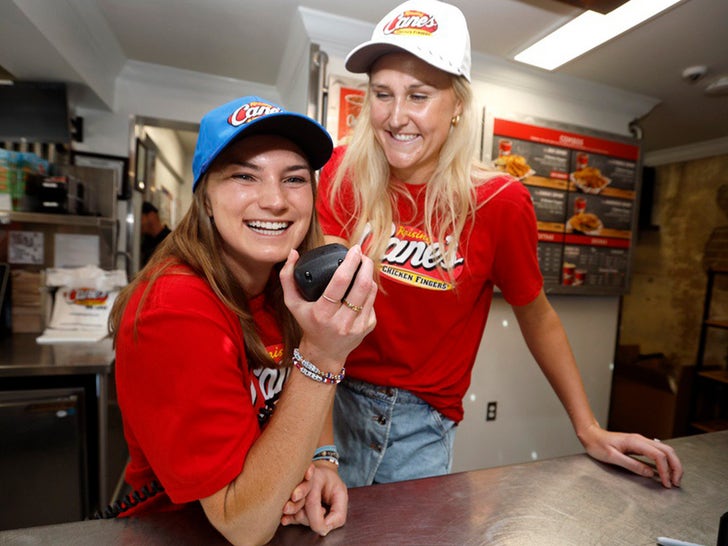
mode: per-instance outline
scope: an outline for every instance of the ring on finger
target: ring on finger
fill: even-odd
[[[342,299],[342,303],[348,307],[348,308],[357,313],[358,313],[364,308],[361,306],[355,305],[351,303],[345,299]]]
[[[323,294],[322,295],[323,299],[331,303],[337,304],[341,303],[339,301],[329,297],[327,295]]]

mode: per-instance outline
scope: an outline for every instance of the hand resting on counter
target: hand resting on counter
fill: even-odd
[[[583,434],[579,434],[579,438],[589,455],[600,461],[620,466],[642,476],[653,478],[656,473],[665,488],[679,487],[683,474],[682,465],[673,448],[657,440],[651,440],[639,434],[606,431],[595,424]],[[654,462],[654,467],[630,455],[642,456]]]

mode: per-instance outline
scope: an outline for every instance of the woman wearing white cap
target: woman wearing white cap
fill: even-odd
[[[681,463],[670,447],[640,436],[607,432],[599,426],[591,410],[562,324],[545,297],[537,257],[537,228],[529,192],[515,179],[487,168],[475,159],[479,127],[470,84],[470,45],[467,24],[459,8],[436,0],[410,0],[393,9],[377,24],[371,40],[355,48],[346,59],[347,70],[369,74],[369,84],[362,111],[347,148],[338,148],[320,176],[317,209],[328,242],[360,243],[375,263],[381,288],[375,304],[378,325],[347,358],[347,378],[337,391],[334,415],[336,443],[341,455],[340,473],[349,486],[410,479],[447,473],[451,468],[455,425],[463,418],[462,399],[467,389],[496,285],[513,308],[527,345],[566,409],[580,441],[591,456],[651,477],[654,469],[627,454],[640,454],[653,460],[664,487],[678,486],[682,475]]]
[[[193,198],[191,207],[175,230],[165,239],[148,264],[116,300],[110,323],[115,338],[117,390],[130,457],[125,477],[129,485],[140,493],[109,509],[107,516],[134,515],[154,510],[173,510],[198,500],[212,524],[233,543],[264,543],[271,539],[279,524],[303,523],[322,535],[344,524],[347,512],[347,490],[336,471],[338,456],[325,429],[337,384],[343,379],[345,357],[375,325],[373,302],[377,289],[372,279],[372,262],[353,246],[326,289],[326,299],[341,299],[359,266],[361,270],[347,297],[362,303],[357,312],[324,300],[307,303],[296,290],[292,272],[299,253],[322,243],[316,218],[314,172],[329,159],[333,142],[320,124],[257,97],[243,97],[213,110],[202,119],[193,164]]]

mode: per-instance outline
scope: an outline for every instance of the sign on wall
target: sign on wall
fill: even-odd
[[[327,128],[336,145],[346,144],[349,136],[360,113],[363,104],[366,87],[366,80],[336,76],[332,76],[329,80],[327,118]]]
[[[639,190],[639,166],[640,150],[637,142],[627,138],[583,129],[575,129],[549,122],[526,123],[507,119],[493,118],[491,139],[485,139],[483,156],[490,159],[495,167],[511,174],[523,182],[532,196],[538,224],[539,262],[547,291],[563,293],[620,294],[628,289],[631,253],[637,222],[637,198]]]
[[[8,263],[16,264],[42,265],[44,260],[44,235],[42,232],[20,231],[11,230],[8,234]]]

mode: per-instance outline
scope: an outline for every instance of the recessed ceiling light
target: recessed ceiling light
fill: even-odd
[[[683,79],[690,83],[695,83],[702,79],[708,72],[707,66],[703,65],[696,65],[685,68],[683,71],[682,74]]]
[[[515,60],[549,70],[554,70],[565,63],[606,42],[654,16],[682,0],[631,0],[607,14],[602,14],[588,10],[515,56]]]

